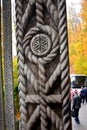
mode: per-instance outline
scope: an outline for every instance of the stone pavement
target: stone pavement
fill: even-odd
[[[86,104],[82,104],[80,109],[79,114],[80,124],[76,124],[76,122],[75,122],[73,117],[72,119],[72,130],[87,130],[87,104],[85,103]]]

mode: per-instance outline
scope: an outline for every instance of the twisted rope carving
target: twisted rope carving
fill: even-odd
[[[43,0],[43,1],[46,6],[48,11],[51,16],[52,19],[55,23],[57,25],[59,20],[58,16],[58,12],[52,1],[53,0]]]
[[[45,70],[44,66],[39,62],[38,64],[39,70],[38,72],[40,84],[42,81],[43,85],[44,86],[40,85],[40,87],[39,94],[41,98],[40,103],[40,111],[41,117],[40,115],[41,123],[41,130],[48,130],[48,129],[47,126],[48,128],[47,115],[47,107],[46,109],[47,105],[45,101],[44,102],[43,104],[42,99],[44,100],[43,96],[45,96],[43,92],[43,88],[45,91],[45,83],[46,81]]]
[[[61,102],[61,95],[56,96],[52,95],[47,97],[44,95],[43,90],[44,88],[45,90],[44,86],[45,88],[45,83],[44,83],[46,80],[46,78],[44,74],[45,74],[45,70],[42,64],[40,63],[38,63],[39,67],[39,73],[38,71],[40,79],[40,84],[42,81],[43,85],[42,87],[41,85],[39,92],[40,90],[39,95],[41,96],[36,95],[38,96],[30,95],[26,96],[26,102],[34,103],[38,103],[39,104],[40,102],[40,107],[41,121],[41,130],[43,130],[47,129],[47,121],[46,123],[47,115],[49,116],[47,117],[50,117],[52,122],[56,127],[58,129],[62,127],[60,122],[62,121],[60,119],[49,107],[48,112],[47,114],[47,109],[46,110],[47,104],[48,103],[53,103],[51,102],[55,103],[59,102],[57,103]],[[34,120],[37,121],[35,119],[36,115],[33,115]],[[53,115],[51,117],[49,114],[49,113]],[[33,120],[29,119],[31,120],[31,125],[33,121]],[[52,119],[55,118],[55,121]],[[29,122],[28,124],[30,124]],[[60,130],[62,130],[61,128]],[[43,89],[42,88],[43,86]]]
[[[39,86],[38,82],[38,78],[37,80],[35,76],[33,73],[29,68],[27,65],[28,64],[25,64],[24,71],[24,73],[26,77],[28,82],[29,82],[36,92],[40,91],[39,90],[38,86]]]
[[[48,62],[52,61],[53,58],[56,57],[58,49],[59,49],[59,44],[58,43],[59,39],[59,35],[58,34],[55,30],[48,26],[41,26],[39,25],[40,30],[41,30],[45,32],[49,35],[51,39],[53,44],[52,47],[51,51],[50,52],[47,56],[42,58],[42,61],[40,58],[40,62],[43,63],[43,61],[46,63],[50,63]]]
[[[22,0],[17,0],[16,3],[16,15],[17,21],[16,19],[17,27],[16,31],[17,45],[18,60],[19,74],[18,78],[19,82],[19,94],[20,102],[19,100],[20,106],[20,111],[21,117],[20,130],[25,130],[26,128],[26,124],[27,118],[26,120],[27,115],[26,106],[26,102],[35,103],[40,104],[36,109],[30,118],[30,119],[27,124],[27,130],[32,130],[31,129],[33,125],[39,117],[40,115],[41,123],[41,130],[47,130],[48,126],[47,119],[48,116],[51,119],[52,123],[56,125],[56,129],[61,130],[62,130],[62,128],[61,119],[57,116],[55,112],[51,110],[52,109],[47,106],[48,103],[55,103],[61,102],[61,98],[57,101],[57,96],[52,95],[50,96],[46,96],[46,95],[52,86],[58,75],[62,72],[61,76],[62,82],[61,88],[62,90],[63,110],[62,112],[63,116],[64,130],[70,130],[69,128],[70,126],[68,110],[69,112],[69,95],[67,95],[69,89],[68,80],[68,70],[69,68],[67,66],[68,62],[67,51],[68,53],[67,46],[67,38],[66,40],[67,33],[65,29],[66,29],[66,24],[64,24],[65,20],[65,1],[63,0],[59,0],[58,7],[59,5],[58,12],[52,1],[53,0],[36,0],[36,12],[37,26],[33,28],[31,28],[29,32],[25,35],[24,40],[23,39],[23,33],[25,26],[25,22],[26,24],[29,15],[35,2],[35,0],[29,1],[29,2],[25,11],[24,16],[22,13]],[[52,47],[50,51],[47,55],[40,58],[35,56],[30,50],[30,42],[33,37],[39,33],[44,33],[50,37],[52,42]],[[60,67],[60,64],[57,65],[57,67],[49,79],[46,82],[45,70],[44,65],[52,61],[54,57],[56,57],[58,53],[59,46],[58,42],[60,43],[61,49],[61,71],[59,71]],[[55,30],[48,26],[43,26],[44,22],[43,8],[42,5],[43,1],[46,6],[54,22],[58,24],[58,20],[60,19],[58,28],[59,30],[59,37],[58,34]],[[27,65],[26,64],[24,69],[24,55],[23,50],[25,53],[25,55],[28,60],[38,65],[39,71],[38,73],[39,77],[39,83],[36,78],[32,72],[33,71],[29,69]],[[38,97],[34,95],[33,97],[31,96],[28,97],[25,95],[26,93],[25,83],[24,72],[27,78],[27,79],[33,87],[35,91],[39,93]],[[22,43],[22,39],[23,40],[23,44]],[[22,49],[22,44],[23,46],[23,48]],[[59,15],[59,19],[58,16],[58,14]],[[59,10],[59,14],[58,13]]]
[[[42,2],[43,4],[42,0],[36,0],[36,13],[37,25],[40,24],[44,25],[42,24],[44,24],[44,20],[43,9]]]
[[[52,123],[55,125],[57,130],[62,130],[62,122],[59,116],[57,116],[55,112],[53,110],[52,111],[50,107],[46,106],[47,110],[46,108],[47,114],[47,115],[49,118],[50,120],[51,118]],[[41,106],[38,106],[35,111],[32,115],[30,119],[27,124],[28,128],[28,130],[32,130],[31,129],[33,125],[33,123],[35,123],[39,117],[40,115],[39,111],[40,112],[40,107]],[[61,102],[61,95],[57,95],[45,96],[44,94],[44,99],[47,103],[48,104],[53,103],[57,103]],[[38,104],[42,103],[42,101],[41,96],[37,95],[27,95],[26,98],[26,102],[33,103],[33,104],[37,103]],[[46,116],[45,116],[44,112],[43,112],[41,111],[41,115],[42,113],[44,116],[43,115],[44,119]],[[41,123],[44,123],[43,117],[42,119],[43,122]],[[44,107],[42,107],[41,108],[43,108],[43,109],[42,110],[44,111],[44,109]],[[44,102],[43,103],[44,105]],[[46,122],[45,123],[46,125]]]
[[[25,51],[25,55],[29,60],[30,61],[35,63],[36,64],[38,63],[38,59],[42,64],[45,64],[51,61],[52,61],[52,60],[57,54],[57,52],[59,48],[58,40],[59,40],[58,34],[51,28],[48,26],[43,26],[41,25],[40,27],[40,24],[38,29],[38,27],[35,27],[30,30],[25,36],[25,37],[23,41],[23,47]],[[53,43],[52,48],[52,49],[48,55],[46,57],[38,58],[34,55],[31,53],[29,44],[31,39],[32,39],[33,36],[39,32],[39,30],[40,28],[40,31],[47,33],[48,33],[48,34],[51,38]],[[45,93],[47,93],[50,89],[52,86],[58,75],[60,75],[60,70],[59,72],[60,68],[60,64],[58,64],[57,67],[50,78],[47,82],[46,84],[46,88]],[[33,85],[34,86],[36,86],[38,85],[34,85],[35,84],[31,81],[30,78],[28,79],[32,82],[31,84],[33,83]],[[25,72],[30,71],[27,67],[27,71]],[[29,74],[31,75],[33,74]],[[28,76],[30,77],[32,76]],[[35,88],[36,91],[36,87]]]
[[[61,103],[61,95],[56,95],[44,96],[46,95],[43,96],[44,100],[48,103],[46,104],[55,103],[56,104],[57,103]],[[26,95],[26,97],[25,101],[30,103],[35,104],[35,103],[40,104],[40,100],[42,100],[40,96],[38,95]]]
[[[36,123],[40,116],[40,106],[37,106],[36,110],[34,112],[30,118],[27,124],[27,130],[31,130],[34,123]]]
[[[24,68],[24,55],[22,45],[23,31],[21,23],[22,19],[22,0],[16,0],[16,7],[15,5],[16,13],[16,26],[17,24],[16,31],[17,46],[18,61],[18,69],[19,67],[18,72],[18,78],[19,88],[18,86],[19,90],[19,98],[20,112],[20,119],[21,117],[20,124],[20,130],[25,130],[26,128],[26,124],[27,118],[26,120],[27,115],[26,117],[27,113],[25,99],[26,88],[25,87],[25,80],[23,72]]]
[[[29,68],[27,64],[25,64],[24,71],[24,73],[28,81],[32,86],[37,93],[39,90],[38,88],[39,84],[40,83],[43,87],[44,84],[43,83],[39,81],[39,82],[38,84],[38,79],[36,78],[34,74]],[[56,80],[57,76],[59,76],[61,71],[60,70],[60,65],[59,63],[53,73],[45,84],[46,87],[45,90],[42,88],[41,88],[43,91],[43,93],[47,94],[50,90],[51,87],[52,89],[54,81]],[[22,78],[21,77],[21,79],[22,79]]]
[[[38,59],[39,59],[39,61],[43,64],[50,63],[48,62],[52,61],[53,58],[56,57],[56,56],[58,52],[57,52],[59,48],[58,40],[59,40],[58,34],[55,30],[48,26],[44,26],[39,24],[39,27],[35,27],[31,29],[30,30],[25,36],[23,42],[23,47],[25,51],[25,55],[27,59],[28,57],[29,61],[34,62],[36,65],[38,63]],[[52,41],[53,42],[51,51],[50,52],[46,57],[38,58],[36,56],[31,53],[30,49],[30,45],[28,44],[30,44],[30,40],[31,40],[33,36],[40,32],[41,32],[41,31],[47,34],[48,34],[49,38],[50,36]]]
[[[51,119],[52,123],[56,126],[56,130],[62,130],[62,121],[61,120],[53,110],[52,111],[50,107],[47,107],[47,114],[50,119]]]
[[[59,26],[58,24],[59,35],[60,39],[59,40],[61,55],[61,60],[60,58],[61,66],[61,82],[62,98],[63,101],[62,106],[62,112],[63,118],[64,130],[70,130],[70,123],[71,123],[70,119],[69,110],[70,110],[69,105],[70,107],[69,100],[69,74],[68,59],[68,50],[67,45],[68,47],[67,40],[67,34],[66,19],[66,13],[65,13],[66,11],[65,0],[60,0],[58,1],[58,5],[59,9],[58,7],[59,15]]]
[[[27,5],[26,9],[22,17],[22,23],[23,29],[25,29],[28,22],[29,15],[30,17],[32,15],[32,11],[34,6],[35,0],[30,1],[30,0],[29,1]]]
[[[54,81],[56,80],[57,76],[59,76],[61,72],[60,69],[60,63],[59,63],[53,73],[50,77],[46,83],[46,88],[45,92],[48,93],[49,91],[53,86]]]
[[[30,59],[28,60],[35,63],[36,65],[38,62],[38,60],[36,56],[34,54],[33,56],[30,50],[30,41],[34,35],[38,33],[39,31],[38,27],[33,27],[35,28],[31,28],[29,32],[25,35],[23,42],[23,46],[26,58]]]

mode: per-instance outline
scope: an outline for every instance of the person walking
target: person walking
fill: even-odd
[[[79,117],[79,110],[81,106],[81,98],[79,94],[78,96],[78,93],[75,89],[75,94],[73,99],[72,110],[74,110],[75,114],[75,120],[77,124],[80,124]]]
[[[87,104],[87,87],[85,87],[85,100]]]
[[[80,90],[81,101],[84,105],[85,97],[86,92],[85,91],[85,87],[82,87],[81,92]]]

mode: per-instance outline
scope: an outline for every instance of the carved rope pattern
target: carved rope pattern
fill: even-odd
[[[27,65],[26,63],[24,69],[24,74],[26,77],[28,82],[29,82],[36,92],[38,92],[39,91],[38,86],[39,86],[38,81],[38,80],[35,76],[33,72],[31,71]]]
[[[41,63],[45,64],[50,62],[57,54],[59,47],[58,40],[59,38],[57,33],[52,29],[48,26],[39,26],[39,28],[37,27],[32,28],[25,36],[23,42],[23,47],[25,51],[25,55],[29,60],[30,61],[36,63],[34,64],[38,64],[38,59]],[[37,58],[36,56],[31,53],[29,45],[30,41],[34,35],[38,33],[39,31],[39,29],[43,31],[49,33],[47,34],[51,37],[52,43],[53,41],[52,49],[49,54],[45,57],[41,58]],[[60,75],[60,64],[58,64],[56,69],[54,71],[49,80],[47,81],[46,86],[45,93],[47,93],[49,91],[53,84],[56,79],[57,76]],[[37,85],[36,82],[33,83],[32,80],[33,82],[33,78],[29,78],[29,79],[32,83],[32,84],[36,84],[36,85],[34,85],[34,89],[37,90]],[[34,77],[34,73],[32,76]],[[30,69],[29,71],[31,71]],[[31,77],[30,75],[29,77]]]
[[[32,115],[30,119],[27,124],[27,129],[30,130],[31,130],[32,125],[39,117],[41,114],[41,129],[44,130],[46,129],[47,130],[47,120],[46,122],[47,116],[50,118],[51,118],[52,123],[56,125],[56,129],[61,130],[62,130],[62,126],[61,122],[62,122],[53,110],[52,110],[47,106],[47,104],[49,100],[46,96],[47,93],[53,85],[53,84],[56,79],[57,75],[58,75],[62,72],[61,76],[62,82],[61,88],[62,90],[62,99],[63,103],[62,105],[63,109],[62,112],[63,116],[64,130],[69,130],[69,128],[70,124],[68,110],[69,112],[69,103],[68,98],[69,100],[69,95],[67,95],[69,89],[68,82],[68,59],[67,54],[68,56],[67,49],[67,40],[65,18],[66,17],[65,12],[65,1],[63,0],[59,0],[58,7],[58,12],[54,5],[51,0],[43,0],[44,4],[46,5],[47,9],[56,25],[56,22],[57,24],[59,19],[59,26],[58,27],[60,40],[58,37],[58,35],[51,27],[47,26],[43,26],[44,22],[44,17],[43,13],[42,0],[36,0],[36,16],[38,28],[37,26],[31,29],[25,36],[23,41],[22,43],[23,35],[23,30],[24,32],[26,22],[31,11],[34,3],[35,3],[35,0],[29,2],[25,11],[24,15],[22,17],[22,0],[16,0],[16,15],[17,21],[16,19],[17,26],[16,33],[17,43],[18,63],[19,70],[18,72],[19,78],[18,76],[19,82],[19,90],[20,106],[21,120],[20,130],[25,130],[26,128],[26,117],[27,113],[26,108],[26,103],[25,101],[26,97],[25,93],[26,93],[25,83],[24,72],[27,77],[28,80],[34,88],[36,92],[39,92],[39,95],[37,95],[41,98],[39,100],[40,104],[36,109]],[[45,57],[41,58],[38,58],[30,52],[29,41],[31,41],[32,37],[38,33],[40,31],[41,31],[45,33],[50,37],[52,37],[52,43],[53,41],[52,49],[49,54]],[[59,71],[60,65],[59,63],[57,66],[57,67],[47,82],[46,81],[44,64],[51,62],[53,58],[57,55],[57,52],[59,48],[58,39],[61,47],[61,71]],[[39,73],[38,71],[39,77],[39,83],[36,78],[30,69],[27,67],[26,66],[24,62],[24,51],[26,57],[29,61],[34,63],[38,65],[39,69]],[[40,87],[40,89],[38,89],[38,84]],[[36,103],[38,102],[38,99],[37,98]],[[31,100],[32,100],[35,98],[33,97]],[[53,117],[55,117],[55,121],[54,119]],[[28,72],[26,71],[27,69],[28,71]],[[23,49],[22,47],[23,44]],[[59,14],[59,18],[58,17]],[[24,67],[25,65],[25,69]],[[35,79],[35,83],[34,81]]]
[[[29,0],[29,1],[26,8],[24,13],[22,17],[22,25],[24,30],[25,30],[27,25],[29,16],[32,16],[33,15],[32,12],[35,1],[36,0],[30,0],[32,1]]]
[[[43,96],[45,96],[43,92],[45,92],[42,90],[45,90],[45,85],[46,79],[45,72],[46,74],[45,69],[43,65],[43,63],[42,65],[39,61],[38,63],[39,71],[38,70],[39,81],[40,83],[39,84],[40,90],[39,89],[39,94],[41,98],[40,103],[40,113],[41,117],[40,115],[41,125],[41,130],[48,130],[48,126],[47,113],[47,103],[45,101]],[[40,84],[41,82],[43,85]]]
[[[47,107],[47,114],[49,118],[51,118],[52,123],[56,126],[56,130],[63,130],[62,121],[61,120],[55,112],[49,107]]]
[[[28,95],[27,94],[26,99],[25,101],[33,104],[36,104],[34,103],[39,104],[43,102],[43,105],[45,100],[47,104],[48,104],[52,103],[50,104],[55,103],[53,104],[58,103],[62,102],[61,101],[61,95],[53,95],[47,96],[43,95],[40,96],[38,95]],[[48,115],[49,119],[51,119],[52,123],[55,125],[57,130],[62,130],[62,122],[59,116],[48,106],[46,106],[47,110],[46,108],[47,112],[47,117]],[[40,111],[40,105],[38,111],[37,110],[37,107],[34,113],[32,115],[29,121],[28,120],[27,128],[28,126],[28,130],[30,130],[31,127],[32,129],[31,123],[33,126],[33,123],[35,123],[39,117],[40,115],[39,111]],[[42,100],[43,99],[40,97],[43,96],[44,101]],[[43,115],[44,113],[41,111],[41,112]],[[46,109],[41,109],[44,110]],[[37,112],[36,114],[36,110]],[[45,118],[44,116],[43,118]]]
[[[17,24],[16,28],[16,32],[17,46],[18,63],[18,69],[19,67],[18,72],[18,82],[19,86],[18,84],[19,92],[19,98],[20,112],[20,120],[21,118],[20,123],[20,130],[24,130],[26,129],[27,113],[25,99],[26,88],[25,87],[25,80],[23,72],[24,68],[24,54],[23,50],[22,45],[23,31],[21,23],[22,19],[22,5],[23,7],[22,2],[22,0],[16,0],[16,6],[15,4],[16,14],[16,26]]]
[[[69,106],[70,108],[69,99],[69,73],[68,58],[68,50],[67,45],[68,47],[67,38],[67,34],[66,19],[66,9],[65,0],[58,0],[58,5],[59,19],[59,23],[58,27],[59,33],[60,40],[59,38],[60,50],[61,56],[60,60],[61,64],[61,82],[62,98],[62,102],[63,100],[62,107],[62,112],[63,118],[64,130],[68,130],[72,129],[70,127],[71,120],[70,122],[70,115],[69,110],[70,110]]]
[[[61,103],[61,95],[53,95],[47,96],[43,93],[45,88],[44,89],[45,85],[44,83],[46,80],[46,78],[44,74],[45,74],[45,70],[42,64],[38,63],[39,65],[39,73],[38,71],[40,78],[38,86],[39,90],[38,89],[39,95],[27,95],[25,101],[33,104],[40,104],[39,109],[38,109],[40,112],[41,113],[37,112],[36,113],[37,109],[34,112],[30,118],[27,124],[27,126],[28,130],[32,130],[31,129],[33,125],[34,122],[35,123],[39,117],[40,116],[41,118],[41,130],[47,129],[47,124],[46,120],[48,116],[49,117],[54,125],[56,126],[56,129],[61,130],[62,130],[61,122],[62,122],[60,118],[58,117],[54,111],[49,108],[47,104],[57,103]],[[35,84],[33,84],[35,80],[35,76],[34,75],[32,76],[32,72],[30,71],[28,72],[29,69],[27,65],[26,64],[25,71],[25,75],[26,75],[29,77],[27,78],[31,77],[33,78],[29,79],[28,80],[33,87],[36,83],[35,81]],[[39,115],[41,114],[41,116]],[[31,123],[32,125],[30,125]]]
[[[43,1],[46,6],[48,11],[51,16],[52,20],[56,23],[54,24],[58,24],[59,19],[58,16],[59,15],[57,10],[55,6],[52,1],[53,0],[43,0]]]
[[[61,94],[57,95],[52,95],[48,96],[44,95],[44,100],[48,103],[46,104],[55,103],[61,103],[62,102],[61,98]],[[28,102],[32,103],[33,104],[38,103],[36,104],[40,104],[40,99],[42,98],[38,95],[26,95],[25,101]]]
[[[30,29],[30,30],[25,36],[23,42],[23,47],[25,51],[25,55],[31,62],[35,62],[36,65],[38,62],[38,58],[36,57],[31,53],[29,49],[30,49],[29,45],[30,41],[34,35],[35,35],[41,31],[48,34],[48,35],[51,39],[53,43],[52,48],[50,52],[46,57],[40,58],[39,59],[40,62],[44,64],[49,63],[51,61],[52,61],[53,58],[56,57],[56,56],[58,52],[57,52],[59,48],[59,46],[58,42],[59,38],[58,34],[55,30],[50,27],[45,25],[45,26],[39,24],[39,27],[36,26],[36,27]]]
[[[26,63],[24,69],[24,73],[26,76],[27,80],[32,86],[37,93],[39,91],[38,86],[39,86],[38,79],[37,79],[32,71],[32,69],[31,71]],[[56,79],[59,74],[60,76],[60,64],[58,64],[58,65],[54,71],[53,73],[48,80],[47,82],[46,80],[45,87],[46,85],[45,90],[42,88],[40,88],[44,90],[43,91],[46,95],[48,93],[53,86],[53,84]],[[44,85],[42,84],[44,83],[40,82],[41,85]]]
[[[37,25],[40,24],[44,25],[42,24],[44,24],[44,19],[43,10],[43,6],[42,5],[43,1],[41,0],[36,0],[36,13]]]
[[[27,124],[27,130],[32,130],[32,128],[34,124],[35,123],[36,123],[40,116],[40,105],[38,106],[37,107],[31,116]]]

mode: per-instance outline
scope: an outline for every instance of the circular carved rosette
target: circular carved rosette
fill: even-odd
[[[35,54],[37,56],[42,57],[40,56],[44,56],[49,53],[51,46],[51,41],[49,37],[45,34],[39,34],[35,35],[32,39],[30,43],[30,48],[34,55]]]
[[[23,46],[25,53],[26,58],[30,59],[28,60],[35,63],[36,64],[38,63],[38,59],[41,63],[45,64],[53,60],[53,59],[57,54],[59,46],[58,41],[59,40],[58,33],[52,28],[48,26],[44,25],[42,25],[38,26],[40,27],[36,26],[30,29],[28,33],[25,36],[23,42]]]

